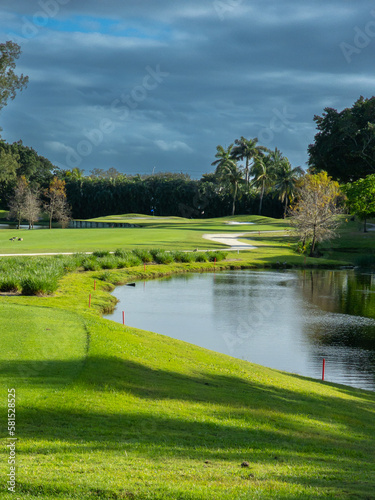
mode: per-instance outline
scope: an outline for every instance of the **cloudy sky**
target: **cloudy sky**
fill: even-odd
[[[313,116],[328,106],[339,110],[352,105],[359,96],[370,97],[374,94],[375,72],[375,1],[327,0],[115,0],[0,0],[0,41],[12,40],[21,45],[23,53],[17,63],[17,71],[29,75],[29,86],[4,108],[0,116],[3,138],[9,142],[21,140],[61,168],[81,167],[88,174],[92,169],[113,167],[127,174],[171,171],[189,173],[194,179],[211,170],[217,144],[227,146],[242,135],[248,138],[258,137],[260,143],[272,149],[278,147],[294,166],[306,166],[308,144],[312,142],[316,131]]]

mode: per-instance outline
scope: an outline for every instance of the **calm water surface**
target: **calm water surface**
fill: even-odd
[[[0,224],[0,229],[12,229],[17,230],[17,226],[16,225],[6,224]],[[44,226],[38,225],[34,225],[34,229],[44,229],[44,228],[48,229],[48,225]],[[20,224],[20,229],[29,229],[29,225],[24,224]]]
[[[120,301],[114,313],[106,317],[122,323],[122,311],[125,311],[127,325],[159,333],[265,366],[315,378],[321,378],[322,358],[326,359],[326,380],[365,389],[375,390],[375,274],[350,271],[271,271],[237,271],[212,274],[192,274],[136,283],[136,287],[117,287],[114,294]]]

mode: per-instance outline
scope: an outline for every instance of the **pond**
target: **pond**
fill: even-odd
[[[0,229],[12,229],[17,230],[17,225],[13,224],[6,224],[2,223],[4,224],[0,224]],[[34,225],[34,228],[32,229],[43,229],[47,228],[48,230],[48,225],[43,225],[45,226],[39,225]],[[27,224],[21,224],[20,227],[20,229],[29,229],[29,225]]]
[[[115,289],[114,294],[120,301],[114,313],[105,317],[121,322],[123,310],[127,325],[159,333],[213,350],[268,367],[319,379],[322,373],[322,359],[326,359],[325,380],[364,389],[375,390],[375,274],[352,270],[338,271],[311,270],[307,271],[240,271],[178,275],[162,279],[136,283],[135,287],[123,286]]]

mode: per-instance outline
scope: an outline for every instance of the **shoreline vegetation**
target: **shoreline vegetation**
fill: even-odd
[[[169,236],[169,242],[151,252],[133,238],[133,252],[129,251],[132,237],[122,230],[123,248],[113,256],[108,254],[107,240],[97,247],[96,255],[88,256],[26,258],[41,271],[44,260],[46,273],[53,276],[51,263],[58,264],[65,273],[56,277],[58,286],[51,295],[1,295],[2,333],[0,340],[0,378],[4,387],[15,387],[17,396],[17,495],[25,499],[105,499],[184,500],[221,498],[225,500],[255,498],[268,499],[371,498],[375,489],[374,469],[375,457],[375,393],[314,380],[252,364],[153,333],[121,325],[100,316],[116,307],[116,300],[110,293],[118,284],[180,272],[218,271],[227,269],[321,267],[329,268],[354,265],[362,259],[371,265],[374,234],[361,235],[354,222],[342,225],[341,238],[320,249],[321,259],[296,254],[296,243],[292,236],[263,232],[268,221],[262,218],[262,231],[255,225],[248,228],[254,233],[244,239],[257,247],[252,251],[229,252],[221,261],[218,252],[210,255],[215,261],[171,262],[169,253],[187,220],[174,222],[176,236],[163,220],[147,222],[144,232],[160,230],[160,241]],[[190,251],[196,249],[197,233],[213,231],[222,232],[224,222],[212,221],[209,228],[201,221],[195,221],[187,239]],[[200,252],[183,253],[186,240],[175,249],[177,258],[200,258]],[[116,269],[111,267],[117,258],[136,265]],[[0,258],[0,266],[4,262],[22,263],[24,257]],[[3,478],[7,472],[6,459],[1,461],[0,471]],[[276,220],[269,220],[268,229],[281,229]],[[157,255],[170,258],[155,265]],[[13,498],[14,493],[4,493],[4,499]],[[40,237],[39,250],[47,243]],[[1,411],[5,410],[5,402],[1,400]]]

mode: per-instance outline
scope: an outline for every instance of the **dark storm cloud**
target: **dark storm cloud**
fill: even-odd
[[[228,0],[216,1],[147,1],[133,2],[109,0],[104,2],[63,0],[11,1],[3,0],[0,8],[2,40],[13,38],[22,46],[23,52],[17,68],[30,76],[30,85],[2,114],[3,137],[9,141],[21,139],[60,166],[70,168],[77,166],[85,169],[114,167],[128,173],[171,170],[189,172],[194,178],[210,170],[217,144],[228,145],[240,136],[258,137],[263,144],[271,148],[278,147],[296,165],[305,163],[307,146],[315,134],[313,116],[322,112],[325,105],[341,109],[352,104],[361,94],[369,98],[373,92],[375,32],[374,2],[324,1],[296,2]]]

